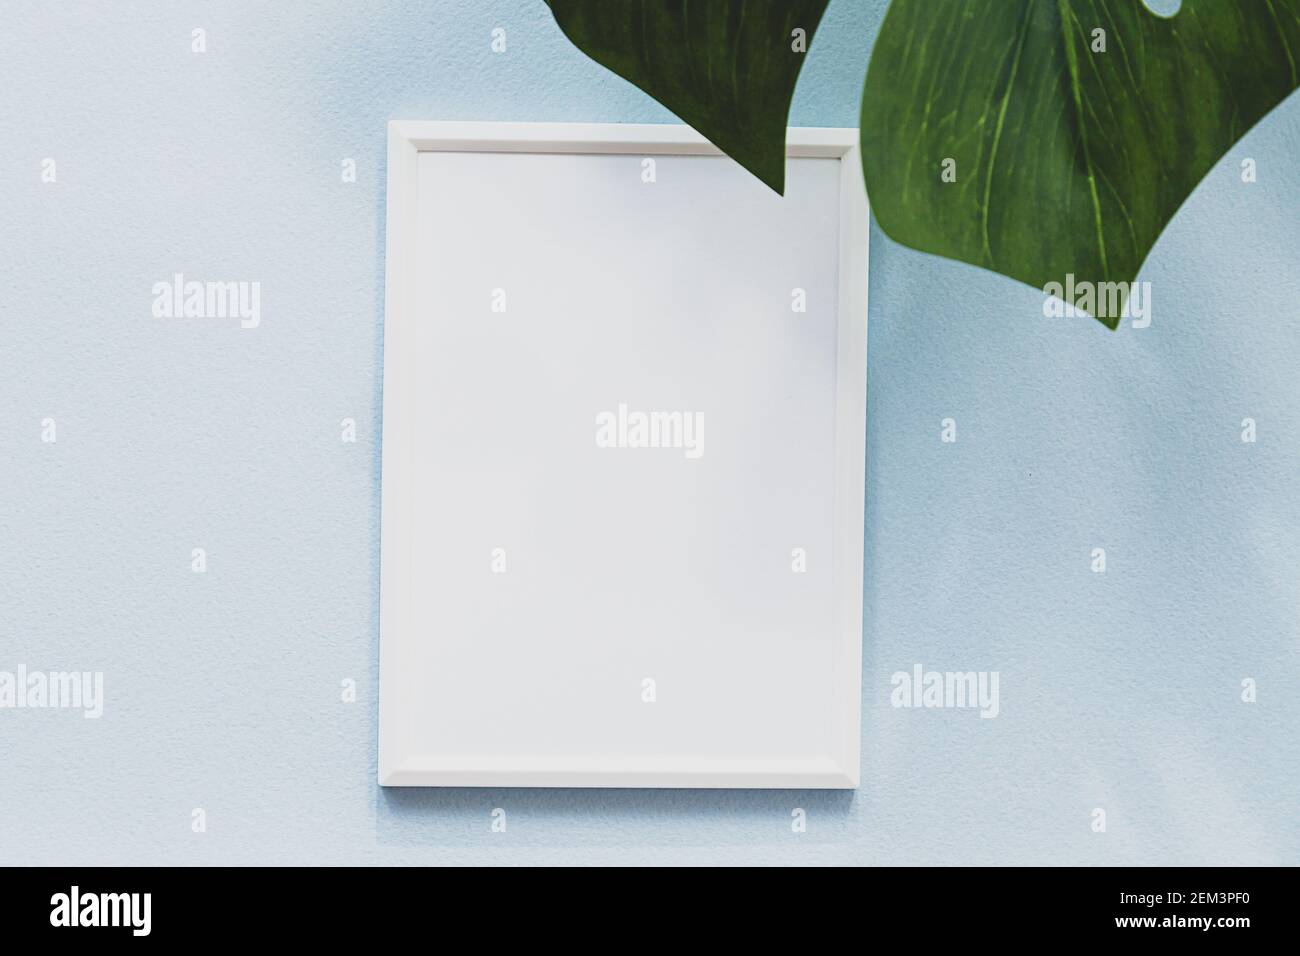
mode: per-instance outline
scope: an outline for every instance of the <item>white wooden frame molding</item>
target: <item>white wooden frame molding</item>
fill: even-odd
[[[409,519],[416,499],[414,449],[418,416],[415,385],[419,373],[415,323],[419,155],[426,151],[699,156],[717,155],[720,151],[689,127],[670,125],[610,125],[392,121],[388,125],[385,324],[383,382],[381,595],[378,783],[387,786],[466,786],[782,788],[855,788],[859,781],[866,406],[868,207],[863,184],[856,129],[791,128],[787,135],[788,156],[840,160],[838,293],[834,439],[831,647],[833,693],[827,709],[834,723],[824,739],[834,741],[826,753],[714,756],[686,755],[561,757],[524,753],[445,754],[402,751],[396,730],[405,718],[394,669],[404,643],[430,639],[431,623],[414,619],[412,598],[420,586],[411,567],[416,534]]]

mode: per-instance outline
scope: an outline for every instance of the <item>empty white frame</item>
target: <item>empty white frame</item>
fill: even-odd
[[[847,788],[858,785],[867,318],[868,214],[855,130],[790,129],[786,195],[780,198],[692,130],[678,126],[400,122],[389,123],[383,435],[379,783],[402,786],[747,787]]]

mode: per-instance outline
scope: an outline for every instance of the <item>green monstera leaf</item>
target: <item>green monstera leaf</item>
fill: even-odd
[[[873,211],[886,234],[907,246],[981,266],[1041,288],[1076,288],[1073,304],[1116,328],[1126,284],[1107,309],[1100,286],[1131,282],[1159,235],[1201,179],[1241,136],[1296,88],[1300,54],[1300,0],[1185,0],[1172,18],[1155,14],[1140,0],[893,0],[875,45],[864,89],[861,126],[862,160]]]
[[[579,49],[656,99],[778,193],[783,193],[786,121],[798,73],[828,0],[546,0],[560,28]]]

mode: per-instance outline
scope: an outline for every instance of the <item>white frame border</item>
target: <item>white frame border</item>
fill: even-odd
[[[665,125],[390,121],[388,128],[385,318],[383,383],[379,734],[378,783],[384,786],[742,788],[857,788],[860,762],[862,605],[865,474],[869,209],[862,176],[857,129],[789,128],[786,155],[841,160],[837,385],[836,389],[833,584],[834,669],[841,678],[836,690],[834,754],[813,758],[724,759],[646,758],[568,760],[527,756],[452,759],[394,753],[384,742],[383,726],[401,718],[382,666],[382,649],[414,631],[409,598],[412,593],[410,526],[402,520],[412,500],[411,431],[414,410],[415,348],[407,304],[415,276],[417,157],[422,151],[456,151],[681,155],[720,155],[721,151],[688,126]]]

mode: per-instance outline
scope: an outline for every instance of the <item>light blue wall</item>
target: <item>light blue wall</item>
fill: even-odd
[[[669,114],[569,46],[541,1],[61,3],[10,0],[0,17],[0,667],[104,670],[108,703],[98,722],[64,711],[0,711],[0,863],[792,861],[810,863],[1300,863],[1300,495],[1300,329],[1300,99],[1293,98],[1231,151],[1163,236],[1143,274],[1153,287],[1153,326],[1111,334],[1090,320],[1045,320],[1037,291],[963,265],[915,254],[872,232],[863,786],[856,792],[380,791],[374,783],[385,122],[390,118],[664,122]],[[834,0],[800,82],[794,124],[857,126],[861,80],[885,0]],[[262,282],[262,326],[152,320],[150,286],[176,272]],[[890,708],[889,675],[918,663],[941,670],[1000,670],[1001,714]],[[1258,160],[1259,183],[1244,186],[1235,171],[1242,156]],[[342,678],[358,680],[360,703],[339,702]],[[507,808],[508,833],[489,833],[489,811]],[[338,440],[343,417],[359,422],[358,444]],[[488,33],[506,27],[509,52],[493,55]],[[207,29],[208,53],[190,53],[191,28]],[[358,183],[340,183],[341,158],[357,159]],[[190,572],[191,548],[207,549],[208,573]],[[1258,703],[1239,701],[1242,677],[1258,681]],[[191,833],[191,808],[207,810],[208,833]],[[1088,568],[1094,546],[1107,548],[1105,576]],[[957,444],[938,441],[944,417],[957,420]],[[808,832],[790,832],[794,806],[808,810]],[[1245,416],[1258,420],[1258,443],[1239,440]],[[40,442],[41,419],[56,419],[57,444]],[[43,158],[57,160],[57,184],[40,183]],[[1090,832],[1092,808],[1106,808],[1107,833]]]

